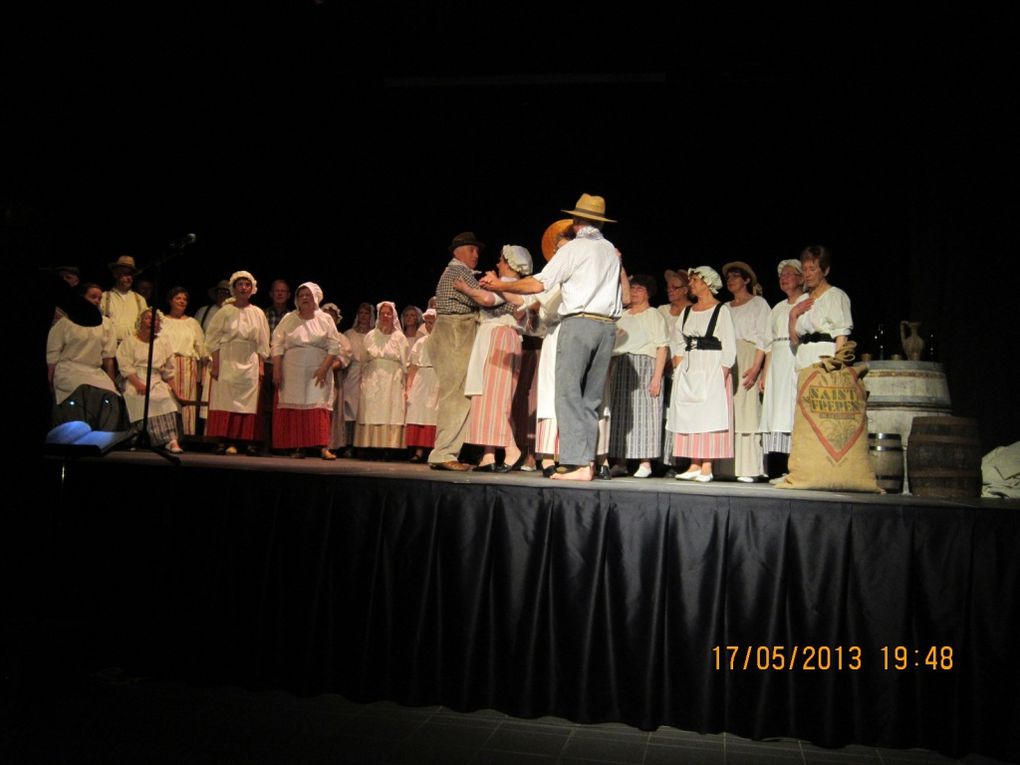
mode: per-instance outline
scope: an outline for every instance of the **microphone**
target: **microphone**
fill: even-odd
[[[188,233],[182,237],[171,242],[169,246],[172,249],[181,249],[194,243],[198,239],[194,233]]]

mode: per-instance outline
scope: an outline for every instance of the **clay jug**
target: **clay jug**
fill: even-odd
[[[907,359],[913,361],[920,361],[925,343],[919,332],[921,322],[903,320],[900,324],[900,330],[902,346]]]

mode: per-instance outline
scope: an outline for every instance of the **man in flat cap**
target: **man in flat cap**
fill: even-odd
[[[601,230],[604,223],[614,221],[605,217],[605,199],[583,193],[573,210],[563,210],[573,217],[574,239],[560,248],[540,273],[511,282],[503,282],[491,273],[481,280],[481,287],[498,292],[533,294],[560,286],[562,300],[559,311],[561,321],[557,345],[555,406],[559,435],[561,464],[566,470],[551,477],[562,480],[592,480],[597,441],[599,412],[615,339],[616,320],[622,313],[620,258],[613,244],[603,237]]]
[[[452,257],[440,278],[436,290],[436,304],[437,320],[431,335],[429,347],[438,381],[438,406],[435,445],[428,458],[431,469],[462,471],[470,470],[471,465],[459,461],[459,454],[464,443],[470,411],[470,399],[464,394],[467,369],[477,325],[478,305],[455,286],[461,280],[476,289],[479,285],[474,275],[483,245],[472,232],[464,232],[454,237],[449,247]]]

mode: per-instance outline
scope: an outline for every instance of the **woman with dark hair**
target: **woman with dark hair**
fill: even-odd
[[[170,383],[181,407],[183,435],[196,435],[202,361],[207,357],[204,334],[198,322],[185,314],[189,301],[189,292],[184,288],[179,286],[171,289],[167,296],[169,311],[165,318],[161,335],[169,342],[174,354],[175,373]]]
[[[616,322],[616,335],[609,381],[611,407],[609,457],[615,463],[613,470],[622,468],[622,474],[627,474],[626,460],[640,460],[633,477],[646,478],[652,474],[651,461],[659,459],[662,453],[662,380],[667,358],[669,339],[666,320],[659,312],[651,308],[650,299],[655,297],[656,286],[653,277],[641,274],[630,277],[630,305]]]
[[[733,297],[727,304],[733,321],[736,341],[736,365],[731,378],[735,387],[734,400],[735,473],[738,481],[753,482],[765,474],[761,437],[758,431],[761,417],[761,403],[758,380],[765,356],[767,326],[770,309],[766,301],[760,297],[761,288],[754,272],[748,264],[738,261],[725,264],[723,272],[727,288]]]
[[[829,284],[827,279],[830,269],[830,253],[824,246],[817,245],[805,248],[800,256],[806,292],[790,311],[788,328],[791,343],[796,353],[795,367],[797,371],[811,365],[824,355],[832,355],[844,345],[853,328],[850,300],[842,290]]]
[[[732,458],[733,454],[733,407],[730,371],[736,359],[735,338],[732,319],[727,306],[720,303],[716,295],[723,285],[717,272],[709,266],[700,266],[690,271],[690,287],[697,304],[685,309],[671,339],[674,369],[674,382],[666,428],[674,434],[674,455],[691,459],[690,469],[676,476],[678,480],[713,481],[712,460]]]
[[[340,357],[339,333],[333,318],[318,308],[324,294],[316,283],[304,282],[295,293],[296,310],[287,313],[279,321],[272,335],[273,381],[276,393],[273,423],[273,449],[290,450],[293,457],[304,457],[306,448],[317,450],[323,460],[335,460],[336,456],[328,448],[331,435],[331,417],[334,400],[334,361]]]
[[[250,301],[257,290],[257,283],[251,273],[238,270],[229,280],[233,301],[224,305],[212,319],[207,336],[207,345],[212,357],[211,366],[212,381],[206,435],[223,438],[217,450],[219,454],[238,454],[236,442],[247,442],[246,451],[251,457],[258,454],[256,443],[263,440],[263,429],[259,395],[264,375],[264,363],[270,352],[270,332],[265,312]]]
[[[140,431],[145,409],[145,396],[148,389],[149,399],[147,430],[152,447],[165,445],[169,452],[177,454],[184,452],[179,443],[178,415],[179,409],[169,382],[174,378],[174,355],[171,345],[160,333],[163,314],[150,307],[139,314],[134,333],[125,338],[118,347],[116,357],[122,380],[125,401],[131,422]],[[156,335],[152,348],[152,367],[148,366],[150,338],[151,332]]]

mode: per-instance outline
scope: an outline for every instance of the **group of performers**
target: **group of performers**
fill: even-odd
[[[128,255],[109,265],[115,284],[105,293],[97,284],[79,284],[80,293],[101,310],[102,323],[86,327],[57,315],[46,348],[55,423],[82,418],[97,428],[140,427],[147,393],[150,443],[181,453],[181,441],[202,431],[221,454],[261,453],[268,419],[272,449],[298,456],[403,455],[441,470],[539,470],[552,479],[583,480],[631,474],[641,479],[663,472],[682,480],[712,481],[715,461],[733,458],[737,480],[753,482],[767,478],[765,453],[781,456],[790,452],[797,372],[840,347],[853,329],[848,297],[827,282],[831,259],[825,247],[811,247],[776,267],[784,300],[769,309],[754,270],[745,262],[664,271],[668,302],[654,309],[658,281],[649,275],[626,275],[619,252],[601,233],[607,219],[604,199],[584,194],[566,218],[550,226],[543,240],[544,268],[537,272],[530,252],[520,245],[503,245],[491,271],[479,279],[476,269],[485,246],[469,231],[457,236],[427,312],[386,301],[358,306],[352,328],[340,333],[341,315],[315,282],[304,282],[294,293],[293,309],[285,310],[286,284],[273,283],[273,308],[265,310],[252,303],[258,285],[253,273],[237,271],[209,292],[216,302],[189,318],[187,289],[173,288],[167,296],[167,314],[153,309],[131,287],[136,265]],[[461,461],[463,445],[475,445],[477,460]],[[63,274],[70,284],[76,270],[66,266]]]

